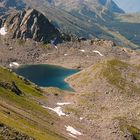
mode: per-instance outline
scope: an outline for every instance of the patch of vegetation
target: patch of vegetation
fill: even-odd
[[[102,111],[100,112],[108,111],[108,108],[104,106],[102,106],[100,110]]]
[[[73,113],[75,115],[80,117],[81,112],[80,109],[75,108],[71,107],[66,107],[65,110],[67,113]]]
[[[81,87],[84,87],[85,85],[85,87],[92,83],[97,77],[93,75],[94,73],[95,75],[96,71],[101,65],[102,64],[98,63],[82,71],[67,78],[67,81],[72,81],[73,83],[73,80],[76,84],[77,85]]]
[[[114,119],[119,120],[120,129],[123,133],[124,132],[128,131],[132,136],[134,140],[140,140],[140,129],[135,126],[133,125],[135,124],[131,125],[133,123],[131,119],[131,121],[130,125],[127,121],[127,118],[125,117],[118,117]]]
[[[140,71],[140,65],[136,67],[138,68],[137,69]]]
[[[93,114],[91,113],[86,115],[86,119],[90,120],[94,120],[101,119],[101,116],[97,114]]]
[[[101,74],[102,74],[104,78],[105,77],[109,84],[114,85],[117,89],[121,90],[125,93],[140,93],[140,89],[135,83],[131,82],[132,81],[128,79],[131,79],[137,76],[137,72],[133,73],[129,71],[129,69],[134,68],[136,71],[136,67],[127,63],[124,62],[117,59],[114,59],[112,60],[107,61],[105,65],[103,67]],[[127,75],[127,77],[125,76],[123,75]]]
[[[17,44],[21,46],[24,46],[26,42],[26,40],[21,39],[17,39]]]
[[[39,126],[40,122],[32,122],[31,124],[30,120],[26,120],[25,118],[20,118],[22,117],[17,115],[19,114],[15,114],[11,116],[7,115],[8,114],[1,113],[1,110],[0,113],[0,123],[4,123],[5,124],[9,127],[13,128],[18,131],[25,134],[30,137],[32,137],[38,140],[43,140],[47,139],[52,140],[59,140],[63,139],[61,140],[65,139],[54,132],[50,130],[52,129],[50,125],[49,125],[45,128],[41,128],[41,126]]]
[[[95,101],[97,96],[98,96],[98,93],[95,93],[91,92],[93,93],[87,92],[85,93],[80,95],[79,100],[79,104],[82,106],[86,106],[88,108],[94,108],[95,107],[94,103],[94,99]]]
[[[128,93],[126,94],[130,95],[134,93],[140,93],[140,87],[135,83],[134,78],[137,77],[135,78],[139,77],[138,69],[139,68],[135,66],[125,62],[118,59],[112,59],[110,60],[102,61],[80,72],[79,73],[72,76],[67,79],[69,81],[71,81],[72,85],[76,85],[74,86],[82,89],[85,90],[85,89],[89,91],[94,90],[93,88],[95,84],[102,80],[104,82],[109,83],[109,85],[111,85],[115,87],[115,88],[123,93]]]
[[[9,71],[8,69],[0,67],[0,84],[1,82],[0,91],[0,124],[2,123],[3,124],[10,128],[15,130],[28,136],[34,138],[38,140],[46,140],[44,139],[53,140],[62,140],[66,139],[60,134],[59,136],[57,129],[51,124],[54,124],[54,121],[56,121],[59,119],[49,114],[47,110],[43,108],[39,102],[46,97],[42,94],[41,90],[36,89],[34,85],[32,85],[32,83],[28,84],[21,78],[14,73]],[[21,91],[22,94],[18,95],[16,94],[11,90],[13,86],[17,88]],[[14,81],[14,85],[12,85],[13,80]]]
[[[128,76],[132,77],[135,78],[133,77],[137,78],[137,74],[132,72],[133,73],[128,73]]]
[[[51,44],[45,43],[41,43],[39,47],[44,48],[48,48],[46,49],[51,50],[52,47]]]
[[[102,71],[103,76],[106,78],[109,83],[115,86],[120,89],[124,90],[127,83],[125,78],[122,77],[122,74],[120,70],[119,71],[120,67],[122,69],[127,69],[128,66],[130,66],[126,63],[116,59],[112,59],[114,60],[107,61],[107,62],[103,68]]]
[[[85,85],[87,85],[92,82],[92,79],[89,77],[87,76],[82,77],[82,80],[79,82],[82,83]]]
[[[0,67],[0,82],[9,83],[10,83],[14,82],[21,91],[26,94],[26,93],[30,95],[37,96],[42,96],[41,92],[38,91],[38,89],[37,91],[33,85],[31,85],[25,84],[24,80],[23,80],[16,75],[16,74],[11,72],[7,69]]]
[[[59,94],[64,93],[64,91],[58,88],[54,87],[49,87],[45,89],[48,90],[46,91],[53,94],[57,94],[55,93]]]
[[[140,129],[136,128],[138,127],[130,126],[128,124],[127,129],[132,135],[134,139],[135,140],[140,140]]]

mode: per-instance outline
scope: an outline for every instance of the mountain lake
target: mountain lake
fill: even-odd
[[[39,86],[42,87],[56,87],[61,89],[64,90],[74,91],[69,85],[69,84],[64,81],[65,78],[69,76],[78,72],[80,71],[77,69],[70,69],[54,65],[42,64],[38,64],[40,65],[23,65],[14,70],[15,73],[22,76],[27,79]]]

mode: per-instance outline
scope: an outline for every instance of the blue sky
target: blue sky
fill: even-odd
[[[140,12],[140,0],[114,0],[114,2],[116,2],[120,8],[121,8],[126,12],[130,12],[128,13],[133,12]]]

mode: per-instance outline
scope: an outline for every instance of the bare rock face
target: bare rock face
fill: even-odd
[[[61,36],[60,32],[55,28],[43,14],[34,9],[29,9],[25,11],[21,11],[19,12],[15,11],[9,14],[3,18],[2,19],[3,23],[2,21],[1,27],[3,26],[5,27],[7,31],[7,35],[9,35],[13,38],[25,39],[30,38],[36,41],[49,42],[54,39],[58,41],[60,40]]]
[[[18,87],[14,81],[13,81],[11,85],[11,83],[1,82],[0,83],[0,87],[2,88],[11,90],[12,92],[19,96],[23,93],[22,92]]]

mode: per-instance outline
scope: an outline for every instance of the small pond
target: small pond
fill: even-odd
[[[64,81],[65,78],[69,76],[78,72],[80,71],[76,69],[68,69],[63,67],[52,65],[45,64],[41,64],[39,65],[23,65],[16,69],[13,70],[17,73],[17,74],[22,76],[31,81],[39,86],[44,87],[57,87],[63,90],[68,90],[73,91],[73,90],[69,85],[69,84]]]

